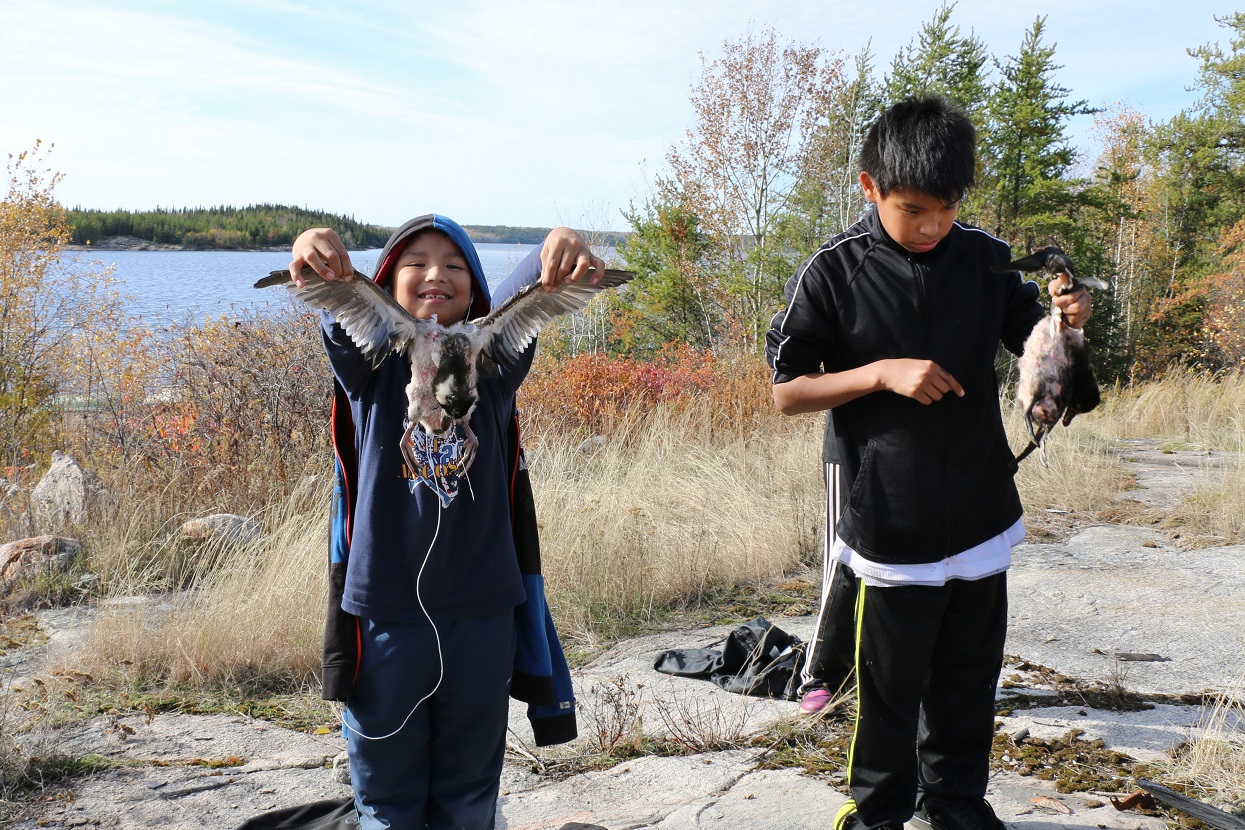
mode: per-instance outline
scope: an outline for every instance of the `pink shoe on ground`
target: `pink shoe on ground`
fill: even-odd
[[[800,705],[803,712],[810,714],[815,714],[820,712],[828,705],[831,700],[831,693],[827,690],[823,688],[815,688],[805,693],[802,697]]]

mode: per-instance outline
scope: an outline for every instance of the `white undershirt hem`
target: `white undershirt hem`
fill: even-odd
[[[1023,519],[1019,519],[1002,533],[969,549],[937,562],[917,564],[884,564],[872,561],[848,547],[842,538],[835,539],[831,556],[851,568],[867,586],[876,587],[915,585],[930,586],[941,586],[954,579],[977,580],[1006,571],[1011,565],[1011,549],[1023,541],[1025,533]]]

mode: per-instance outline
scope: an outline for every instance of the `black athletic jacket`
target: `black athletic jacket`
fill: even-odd
[[[1009,245],[979,229],[957,223],[935,250],[920,255],[909,252],[888,238],[875,211],[812,253],[786,285],[787,308],[775,315],[765,345],[775,384],[814,372],[840,372],[887,358],[931,359],[956,378],[967,392],[962,399],[952,394],[928,406],[891,392],[875,392],[833,409],[833,430],[848,496],[837,530],[848,546],[872,561],[891,564],[929,563],[959,553],[1001,533],[1020,517],[1022,510],[1013,479],[1016,466],[1003,429],[994,363],[999,344],[1020,355],[1029,332],[1044,314],[1035,283],[1022,281],[1019,272],[993,273],[990,268],[1010,262]]]

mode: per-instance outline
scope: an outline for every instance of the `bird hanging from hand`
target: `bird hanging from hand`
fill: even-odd
[[[632,272],[607,269],[598,281],[563,282],[550,291],[537,284],[526,286],[485,317],[444,326],[433,320],[417,319],[405,310],[385,289],[356,271],[351,279],[325,280],[308,267],[302,270],[303,287],[295,285],[288,270],[274,271],[254,284],[255,289],[283,285],[296,298],[331,315],[375,368],[393,351],[402,355],[411,363],[411,380],[406,388],[408,425],[399,445],[411,470],[417,466],[414,454],[415,429],[421,427],[431,435],[441,436],[455,423],[461,424],[466,443],[460,469],[465,472],[473,460],[479,443],[468,423],[478,397],[477,386],[480,371],[489,376],[511,364],[552,318],[584,308],[590,299],[601,291],[623,285],[635,276]]]
[[[1036,325],[1026,341],[1019,362],[1019,377],[1016,396],[1031,442],[1016,458],[1018,463],[1035,449],[1042,449],[1042,459],[1045,464],[1044,441],[1058,422],[1067,426],[1075,415],[1093,410],[1100,401],[1100,393],[1092,365],[1089,348],[1083,332],[1065,324],[1061,310],[1052,306],[1051,314]],[[1013,270],[1048,273],[1052,285],[1051,293],[1056,296],[1072,293],[1082,287],[1105,289],[1110,286],[1096,277],[1077,277],[1067,254],[1057,246],[1048,246],[1005,266],[992,269],[1000,273]]]

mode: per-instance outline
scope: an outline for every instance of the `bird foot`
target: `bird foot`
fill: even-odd
[[[460,472],[465,474],[469,469],[475,460],[479,445],[477,437],[466,422],[467,421],[460,422],[464,432],[464,438],[462,451]]]
[[[402,437],[399,442],[400,449],[409,471],[411,475],[415,474],[418,468],[415,452],[414,443],[414,430],[418,428],[418,422],[411,422],[404,432]]]

